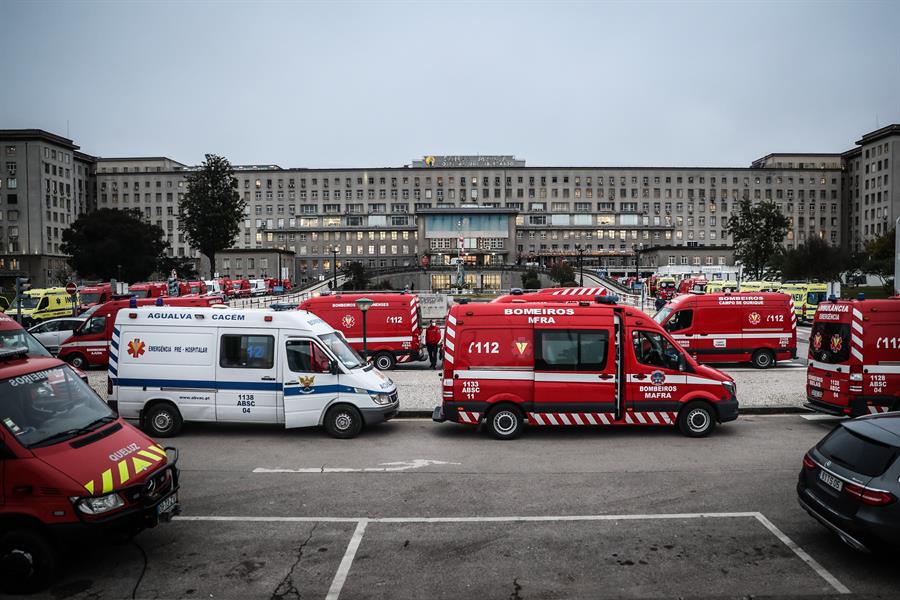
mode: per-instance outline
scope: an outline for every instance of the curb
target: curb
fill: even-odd
[[[748,407],[739,409],[739,415],[767,415],[790,414],[818,414],[805,408],[793,406],[781,407],[767,407]],[[416,410],[405,411],[401,410],[395,419],[420,419],[425,418],[430,419],[432,416],[432,411]]]

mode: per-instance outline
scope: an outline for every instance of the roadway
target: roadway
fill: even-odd
[[[725,598],[822,598],[843,595],[896,597],[900,581],[894,558],[862,555],[850,550],[798,507],[794,488],[804,452],[834,426],[834,420],[807,419],[800,415],[754,415],[723,426],[706,439],[687,439],[671,429],[607,428],[529,429],[519,441],[497,442],[469,427],[411,419],[386,423],[348,441],[335,440],[318,430],[285,430],[272,426],[192,426],[170,443],[181,450],[183,516],[152,530],[121,546],[87,545],[68,555],[69,570],[62,580],[37,598],[391,598]]]

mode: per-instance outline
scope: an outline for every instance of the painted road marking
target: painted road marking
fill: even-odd
[[[704,513],[598,515],[528,516],[462,517],[279,517],[227,516],[174,516],[175,521],[252,522],[307,523],[313,522],[338,523],[357,523],[356,527],[327,596],[329,600],[338,599],[368,524],[373,523],[393,523],[398,524],[421,523],[487,523],[510,522],[564,522],[665,520],[717,518],[753,518],[774,535],[801,560],[840,594],[851,594],[849,589],[760,512],[714,512]]]
[[[259,467],[254,469],[252,473],[346,473],[369,472],[399,472],[431,466],[438,465],[459,465],[462,463],[425,459],[415,459],[411,461],[404,461],[381,463],[379,467],[359,468],[329,467],[324,466],[320,467],[309,467],[293,469],[279,468],[265,468]]]
[[[809,421],[833,421],[842,420],[847,417],[825,414],[804,414],[800,417]]]

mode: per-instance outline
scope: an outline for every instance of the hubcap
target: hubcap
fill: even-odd
[[[517,426],[517,419],[510,411],[503,411],[496,414],[494,418],[494,426],[497,431],[502,434],[507,435],[514,431]]]
[[[342,412],[337,415],[334,422],[336,429],[341,431],[345,431],[349,429],[352,425],[353,420],[351,416],[347,412]]]
[[[34,560],[32,554],[22,549],[12,549],[3,558],[0,564],[6,572],[14,577],[21,578],[28,578],[34,576]]]
[[[167,412],[161,412],[154,416],[153,422],[154,428],[158,431],[166,431],[170,428],[172,424],[172,420],[171,415]]]
[[[695,432],[700,432],[705,431],[709,424],[709,417],[706,411],[701,409],[693,409],[688,416],[688,423],[691,430]]]
[[[387,369],[390,365],[390,361],[388,358],[384,357],[380,357],[377,361],[377,367],[380,369]]]
[[[760,355],[758,359],[758,363],[762,366],[766,366],[770,363],[769,356],[764,353]]]

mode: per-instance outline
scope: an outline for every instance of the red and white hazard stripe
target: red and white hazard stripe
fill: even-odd
[[[459,417],[459,422],[467,424],[477,424],[479,421],[481,413],[472,411],[465,411],[461,410],[458,411]]]
[[[453,364],[454,360],[455,340],[455,332],[456,318],[452,315],[448,315],[445,329],[444,346],[444,360],[449,364]]]
[[[602,295],[606,293],[605,288],[599,287],[588,288],[568,288],[552,292],[552,295],[574,296],[588,295],[589,296]]]
[[[853,308],[852,312],[851,329],[851,345],[850,352],[855,358],[863,363],[863,315],[857,308]]]
[[[626,412],[622,421],[615,421],[615,413],[602,413],[598,412],[576,413],[528,412],[528,422],[532,425],[605,425],[627,424],[632,425],[675,425],[678,413],[669,411],[644,411],[642,412]]]
[[[867,407],[869,414],[877,414],[890,412],[890,407],[886,406],[878,406],[868,405]]]

